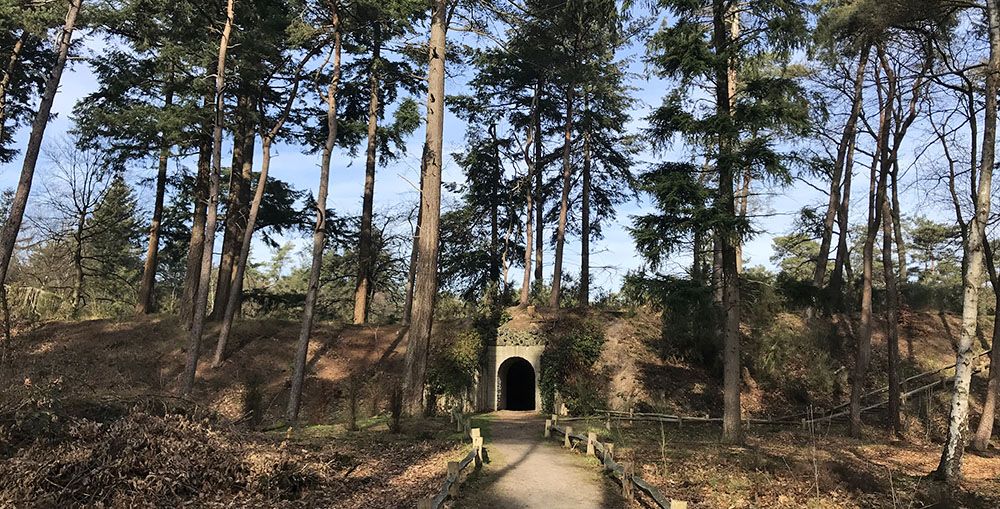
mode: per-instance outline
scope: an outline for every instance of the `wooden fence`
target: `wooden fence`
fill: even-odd
[[[609,430],[611,421],[640,421],[674,423],[681,427],[684,423],[721,423],[722,419],[704,416],[684,416],[671,414],[608,410],[597,410],[595,416],[583,417],[559,417],[563,422],[597,419],[603,417]],[[821,422],[847,417],[850,413],[848,402],[825,410],[813,408],[806,412],[785,416],[775,419],[743,419],[745,426],[757,425],[790,425],[806,427]],[[903,404],[911,397],[920,393],[943,389],[953,382],[952,378],[944,377],[922,385],[914,389],[902,392],[900,396]],[[911,376],[901,381],[900,386],[955,368],[955,363],[940,368]],[[861,413],[888,405],[888,399],[862,406]],[[888,385],[883,387],[864,393],[862,399],[888,392]],[[989,349],[975,356],[976,360],[991,353]],[[973,375],[981,372],[985,367],[980,366],[975,369]]]
[[[440,509],[446,500],[457,498],[462,472],[472,464],[478,471],[483,465],[484,444],[480,428],[471,428],[471,416],[464,415],[458,412],[453,411],[451,415],[456,425],[456,431],[462,432],[464,437],[471,438],[471,449],[467,455],[459,461],[448,461],[447,466],[447,475],[441,486],[440,490],[433,496],[421,500],[418,504],[418,509]]]
[[[594,432],[590,432],[585,436],[578,434],[574,434],[572,426],[559,426],[559,420],[568,420],[553,414],[551,419],[546,419],[544,434],[546,438],[551,437],[553,433],[562,436],[564,447],[572,449],[579,444],[586,444],[586,455],[597,457],[608,472],[622,486],[623,496],[628,502],[632,501],[638,492],[644,494],[651,499],[660,509],[687,509],[687,502],[668,499],[654,486],[634,474],[634,466],[630,463],[619,463],[614,460],[614,444],[600,442]]]

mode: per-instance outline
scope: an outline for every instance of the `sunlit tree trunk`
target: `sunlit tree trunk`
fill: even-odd
[[[536,83],[532,104],[531,118],[531,126],[529,127],[524,156],[528,171],[525,181],[526,212],[525,227],[526,233],[523,277],[519,301],[520,307],[527,307],[530,299],[530,287],[532,266],[533,226],[532,222],[534,210],[533,198],[538,192],[533,187],[533,180],[538,170],[539,161],[537,148],[540,144],[539,133],[537,129],[539,125],[539,102],[541,90],[541,83]],[[531,148],[535,148],[534,157],[529,156]]]
[[[536,102],[534,120],[534,180],[534,195],[535,227],[534,232],[535,240],[534,278],[537,285],[541,285],[544,280],[543,264],[544,246],[544,203],[545,199],[544,184],[544,168],[542,160],[543,146],[543,134],[541,128],[541,114],[537,111],[541,103],[541,97],[545,84],[540,80],[536,85],[534,101]],[[530,250],[532,246],[528,245],[526,249]]]
[[[857,128],[857,121],[861,111],[865,70],[869,51],[866,47],[860,54],[853,84],[852,106],[839,142],[834,165],[834,172],[831,178],[829,200],[823,224],[823,229],[817,261],[813,277],[813,285],[818,288],[822,286],[825,278],[832,241],[833,227],[838,215],[843,219],[838,223],[840,231],[837,256],[842,270],[844,261],[840,249],[841,242],[846,249],[846,210],[842,215],[839,210],[849,203],[850,175],[853,169],[849,163],[853,158],[853,151]],[[837,273],[834,277],[842,277],[842,273]],[[835,261],[835,273],[837,266]]]
[[[376,42],[372,50],[372,61],[369,79],[370,88],[367,132],[366,165],[358,254],[358,271],[354,299],[354,311],[353,320],[355,324],[367,323],[369,308],[368,296],[371,290],[371,270],[374,263],[373,235],[372,231],[374,192],[377,158],[376,154],[379,104],[379,91],[380,81],[378,69],[381,49],[380,39],[376,35]]]
[[[317,218],[313,234],[312,257],[306,295],[303,310],[303,316],[294,359],[294,367],[286,413],[286,419],[290,424],[297,421],[301,403],[301,397],[305,376],[309,343],[314,319],[315,306],[318,295],[319,283],[325,239],[326,221],[326,208],[331,160],[338,132],[338,118],[337,101],[341,75],[341,20],[338,2],[330,2],[333,8],[332,19],[334,34],[333,69],[325,100],[327,105],[326,113],[328,130],[321,157],[320,176],[316,207]]]
[[[170,149],[166,133],[161,133],[161,145],[158,163],[153,214],[149,231],[149,238],[136,309],[136,314],[147,314],[154,311],[155,303],[155,281],[158,259],[160,229],[163,212],[166,189],[167,174]],[[168,82],[164,103],[164,109],[169,109],[173,102],[173,90]]]
[[[720,227],[717,233],[721,260],[721,283],[723,326],[723,425],[723,443],[738,444],[743,442],[740,395],[740,297],[737,259],[738,233],[733,225],[737,218],[735,199],[735,161],[733,156],[734,134],[726,126],[718,135],[718,147],[717,170],[719,175],[717,200],[715,206],[717,210],[730,224]],[[731,65],[728,56],[731,49],[729,4],[722,0],[713,0],[713,44],[716,56],[715,75],[715,101],[716,115],[721,118],[728,118],[732,116],[730,79]]]
[[[563,256],[568,215],[570,189],[572,182],[572,162],[571,158],[572,144],[574,90],[571,83],[566,95],[565,119],[562,186],[554,258],[554,265],[549,304],[551,308],[558,308],[560,303]]]
[[[437,266],[439,249],[443,135],[445,88],[445,61],[448,1],[444,0],[434,0],[432,7],[428,59],[428,94],[426,108],[427,127],[423,155],[423,172],[421,188],[421,221],[417,264],[415,274],[412,319],[407,334],[407,346],[404,370],[403,411],[412,416],[424,410],[423,393],[426,377],[426,368],[437,286]]]
[[[0,289],[6,284],[6,279],[15,246],[22,222],[45,132],[67,59],[77,17],[81,7],[82,0],[70,0],[64,24],[58,38],[56,63],[46,81],[44,90],[39,102],[39,109],[34,118],[17,187],[6,220],[0,233]]]
[[[487,297],[491,306],[495,304],[500,290],[501,262],[499,248],[499,190],[502,185],[502,170],[497,133],[497,126],[495,122],[490,128],[490,133],[493,150],[492,179],[492,185],[490,191],[490,233],[489,256],[490,261],[489,274],[490,287],[487,291]]]
[[[975,450],[984,451],[988,448],[989,442],[992,436],[1000,390],[1000,305],[994,305],[994,325],[991,346],[989,376],[986,396],[983,405],[983,411],[974,437],[972,441],[972,446]],[[1000,303],[1000,290],[993,250],[988,239],[984,238],[983,245],[986,265],[991,285],[997,302]]]
[[[882,184],[879,182],[877,169],[882,143],[878,140],[872,162],[869,182],[868,217],[862,257],[862,282],[860,315],[858,333],[857,357],[856,357],[851,390],[850,411],[850,434],[857,438],[861,433],[861,397],[864,392],[864,383],[871,355],[873,278],[874,274],[874,246],[881,218],[881,208],[879,188]],[[883,110],[880,117],[879,136],[887,131],[887,112]]]
[[[73,236],[73,256],[74,282],[72,294],[72,315],[74,318],[78,317],[84,305],[84,283],[85,275],[83,263],[84,231],[86,224],[88,211],[85,209],[80,211],[76,219],[75,230]]]
[[[1000,76],[1000,8],[995,0],[986,2],[987,19],[990,53],[986,74],[982,153],[977,191],[972,219],[969,224],[967,246],[965,250],[966,268],[963,280],[963,302],[962,325],[957,346],[956,367],[947,436],[937,471],[938,476],[944,478],[950,485],[957,486],[961,478],[962,460],[968,428],[969,394],[971,379],[975,358],[974,347],[978,317],[979,290],[982,283],[982,275],[984,252],[985,227],[989,219],[992,174],[995,158],[998,80]]]
[[[893,267],[892,249],[893,245],[893,224],[894,216],[889,188],[893,180],[893,165],[902,133],[894,109],[898,94],[898,79],[889,62],[882,47],[878,45],[877,53],[882,70],[885,74],[886,92],[884,97],[878,93],[879,103],[885,115],[884,131],[880,133],[880,174],[878,192],[883,237],[882,254],[883,275],[886,288],[886,338],[888,357],[888,423],[893,436],[899,436],[901,432],[900,410],[901,404],[899,370],[898,325],[899,307],[897,275]],[[893,135],[893,142],[890,147],[889,137]],[[892,126],[895,118],[896,125]]]
[[[591,233],[590,222],[591,169],[591,162],[590,128],[589,121],[584,134],[583,147],[583,161],[581,217],[581,254],[580,287],[579,301],[581,306],[589,306],[590,272],[590,237]],[[584,100],[586,112],[588,100],[585,95]]]
[[[194,313],[194,306],[197,294],[201,271],[201,264],[204,248],[207,207],[210,183],[212,147],[212,142],[207,120],[202,130],[199,134],[197,169],[194,186],[194,202],[191,231],[186,262],[185,279],[179,305],[179,314],[186,330],[191,329]]]
[[[281,114],[269,131],[262,133],[262,164],[248,214],[247,222],[240,245],[240,251],[235,268],[235,276],[232,280],[228,298],[222,317],[222,322],[212,364],[213,368],[221,366],[225,358],[228,340],[237,311],[240,307],[243,284],[256,223],[266,188],[271,158],[271,147],[288,118],[297,95],[302,69],[306,62],[314,53],[310,52],[296,69],[290,93]]]
[[[898,159],[894,158],[892,166],[892,173],[890,173],[892,217],[893,232],[892,233],[894,244],[896,247],[897,269],[897,277],[900,285],[904,285],[907,280],[908,267],[905,242],[902,230],[898,183],[899,166]],[[897,299],[900,305],[902,304],[902,291],[899,287],[897,294]]]
[[[892,252],[893,244],[893,215],[886,189],[882,201],[882,231],[883,235],[882,252],[883,275],[885,280],[886,290],[886,340],[888,352],[888,378],[889,386],[888,417],[890,429],[894,436],[900,436],[902,431],[900,415],[901,409],[900,362],[898,325],[899,317],[899,297],[897,279],[897,274],[893,266]]]
[[[419,254],[419,243],[421,224],[422,197],[418,199],[418,204],[416,212],[416,223],[413,230],[413,236],[410,256],[407,274],[406,291],[402,315],[402,322],[406,330],[411,322],[412,316],[415,276]],[[421,169],[420,188],[423,188],[423,172]]]
[[[198,287],[195,300],[182,388],[182,395],[189,395],[193,389],[200,355],[201,339],[205,323],[212,264],[212,258],[215,235],[221,166],[224,113],[224,93],[226,62],[226,56],[233,27],[234,17],[234,0],[227,0],[226,21],[221,35],[215,80],[214,116],[212,163],[206,212],[206,222]]]
[[[255,119],[253,102],[249,96],[244,95],[239,97],[236,112],[238,116],[234,128],[234,138],[232,164],[230,171],[229,192],[227,200],[222,250],[219,263],[216,287],[211,314],[211,320],[219,320],[223,314],[235,276],[235,263],[239,256],[240,246],[246,227],[251,198],[250,184],[253,174],[253,162],[256,134]]]

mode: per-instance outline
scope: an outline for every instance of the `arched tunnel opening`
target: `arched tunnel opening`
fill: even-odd
[[[535,370],[527,360],[519,357],[513,357],[503,362],[499,369],[499,377],[501,389],[500,409],[525,411],[530,410],[535,410]]]

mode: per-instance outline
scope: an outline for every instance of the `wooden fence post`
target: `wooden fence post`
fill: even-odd
[[[622,481],[623,497],[627,505],[633,501],[633,484],[632,480],[633,474],[633,467],[631,462],[622,464],[623,468]]]
[[[572,448],[572,444],[571,440],[570,435],[574,429],[570,426],[566,426],[565,428],[564,441],[564,447],[567,448]]]
[[[470,431],[470,438],[477,438],[481,437],[481,429],[479,428],[471,428]]]
[[[448,479],[452,480],[452,484],[449,488],[449,495],[454,498],[458,496],[459,472],[459,462],[453,461],[448,461]]]
[[[482,447],[483,449],[483,439],[480,435],[473,438],[473,448],[476,452],[475,459],[475,465],[476,469],[481,469],[483,462]]]
[[[590,431],[588,434],[586,454],[588,456],[595,456],[596,433]]]
[[[608,464],[609,460],[613,460],[614,456],[614,443],[604,443],[605,451],[605,455],[604,460],[606,466]]]
[[[687,509],[688,505],[686,501],[671,500],[670,503],[669,509]]]
[[[552,420],[550,419],[546,419],[545,423],[544,436],[545,438],[549,438],[551,435]]]

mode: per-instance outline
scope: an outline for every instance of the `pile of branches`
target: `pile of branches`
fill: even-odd
[[[174,507],[194,503],[201,506],[277,507],[295,504],[311,488],[337,482],[329,464],[298,451],[294,456],[287,452],[287,445],[252,441],[234,429],[208,419],[146,407],[135,407],[106,420],[68,415],[36,402],[0,413],[0,507],[128,507],[149,506]]]

